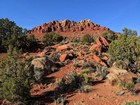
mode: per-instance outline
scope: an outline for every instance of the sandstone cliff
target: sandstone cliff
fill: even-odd
[[[70,37],[80,37],[86,34],[89,34],[93,36],[98,35],[109,30],[109,28],[104,27],[97,24],[93,23],[89,20],[82,20],[78,22],[68,20],[65,20],[61,21],[54,21],[47,23],[44,24],[33,28],[33,29],[28,31],[28,34],[33,34],[38,38],[42,38],[45,33],[54,32],[55,32],[63,36]]]

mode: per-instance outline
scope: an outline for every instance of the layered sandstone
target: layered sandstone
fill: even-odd
[[[45,33],[54,32],[55,32],[63,36],[70,37],[80,37],[86,34],[89,34],[93,36],[98,35],[109,30],[109,28],[104,27],[97,24],[93,23],[89,20],[82,20],[78,22],[68,20],[65,20],[61,21],[54,21],[47,23],[44,24],[33,28],[32,30],[28,31],[28,34],[33,34],[38,38],[42,38]]]

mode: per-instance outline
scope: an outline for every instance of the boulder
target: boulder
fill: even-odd
[[[66,51],[66,50],[70,49],[70,45],[68,44],[64,44],[66,45],[61,45],[57,47],[56,52]]]
[[[103,45],[107,47],[108,45],[109,47],[109,44],[105,38],[101,36],[100,35],[100,40],[101,40]]]
[[[138,77],[137,76],[137,75],[131,72],[129,72],[126,70],[120,69],[113,66],[114,67],[111,67],[109,71],[111,72],[107,75],[107,80],[109,84],[113,85],[117,85],[118,83],[122,81],[127,82],[133,82],[133,79]]]
[[[97,44],[95,44],[91,46],[89,50],[91,51],[96,50],[96,51],[101,52],[101,45]]]
[[[101,65],[104,66],[108,66],[95,54],[93,54],[93,58],[96,63]]]
[[[43,50],[43,51],[38,53],[37,56],[43,57],[44,56],[45,56],[48,51],[49,50]]]
[[[109,60],[108,59],[108,57],[107,56],[103,56],[101,59],[105,61]]]
[[[101,60],[96,54],[93,54],[93,58],[95,62],[99,63]]]
[[[80,57],[84,56],[83,55],[83,52],[81,51],[76,53],[78,54],[77,55]]]
[[[34,68],[35,76],[36,80],[39,80],[43,78],[43,76],[44,76],[54,71],[54,67],[55,69],[56,67],[55,63],[54,63],[46,57],[39,57],[41,58],[36,58],[31,61],[31,65],[32,64]]]
[[[52,46],[52,48],[57,49],[60,45],[61,44],[56,44]]]
[[[99,36],[96,40],[97,45],[98,45],[102,46],[102,44],[100,40],[100,38]]]
[[[64,54],[60,55],[60,59],[59,57],[60,62],[64,62],[66,59],[68,55],[67,54]]]

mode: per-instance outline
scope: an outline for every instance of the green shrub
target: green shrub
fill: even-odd
[[[61,79],[59,79],[56,81],[57,87],[57,89],[59,93],[70,92],[75,90],[79,88],[82,84],[82,77],[75,72],[73,72],[69,73],[68,75],[65,75],[67,76]]]
[[[82,69],[88,68],[92,67],[90,68],[94,68],[94,66],[92,62],[88,60],[84,60],[82,65]]]
[[[26,48],[24,48],[28,51],[33,51],[37,50],[38,47],[40,47],[39,44],[39,42],[37,38],[35,38],[35,36],[33,34],[31,35],[26,36]]]
[[[88,93],[89,91],[90,90],[88,85],[82,85],[80,88],[80,92],[83,93]]]
[[[20,62],[13,58],[10,57],[8,58],[4,61],[1,63],[0,68],[0,76],[1,84],[0,91],[1,89],[1,94],[0,98],[3,98],[8,100],[12,102],[21,102],[26,103],[26,102],[30,97],[30,91],[31,87],[34,82],[34,74],[32,64],[31,66],[30,60],[20,61]]]
[[[26,45],[26,38],[25,33],[26,35],[27,30],[22,28],[22,27],[17,26],[15,22],[11,21],[7,18],[4,18],[0,19],[0,45],[3,51],[7,51],[9,45],[11,45],[18,48],[19,49],[23,48],[21,49],[25,50],[24,49]]]
[[[106,67],[99,65],[96,67],[96,70],[98,74],[97,76],[101,76],[103,80],[105,79],[107,74],[108,74],[107,67]]]
[[[101,34],[101,36],[103,36],[109,43],[116,39],[117,39],[118,35],[112,31],[110,31],[112,30],[108,31],[104,33]]]
[[[83,74],[86,73],[87,74],[95,71],[92,67],[88,67],[81,70],[82,75]]]
[[[122,29],[124,35],[129,36],[134,36],[132,35],[137,36],[137,31],[129,29],[125,27]]]
[[[59,98],[55,99],[55,104],[57,105],[58,104],[65,105],[66,101],[67,100],[63,97],[57,97]]]
[[[51,45],[61,42],[64,38],[63,37],[53,32],[49,33],[47,33],[43,36],[42,41],[44,45],[49,46],[47,45]]]
[[[87,43],[91,43],[94,42],[93,36],[92,38],[89,34],[84,35],[81,39],[81,42],[85,44]]]
[[[0,77],[1,83],[1,98],[7,99],[8,100],[12,102],[19,102],[17,101],[26,102],[30,97],[30,91],[31,87],[34,82],[34,80],[35,80],[33,76],[34,76],[34,73],[33,68],[30,63],[30,61],[21,62],[17,61],[19,62],[16,61],[12,58],[8,58],[8,60],[7,60],[0,66],[1,78]]]
[[[122,105],[140,105],[140,101],[136,100],[137,101],[130,102],[126,102]]]
[[[129,63],[128,64],[129,68],[127,68],[133,71],[132,69],[135,69],[135,66],[134,65],[137,60],[138,56],[139,58],[140,52],[140,37],[138,36],[130,36],[120,35],[117,40],[112,41],[109,47],[109,52],[112,56],[115,62],[117,60],[121,60],[123,61],[128,60]]]
[[[75,61],[74,59],[73,65],[75,68],[80,67],[79,61],[78,63],[76,60]]]
[[[50,59],[55,62],[60,62],[59,58],[60,56],[60,54],[56,52],[55,52],[51,54]]]
[[[128,68],[128,64],[124,61],[120,60],[118,60],[115,62],[115,66],[120,69],[127,69]],[[129,62],[128,61],[128,63],[129,63]]]
[[[71,42],[78,43],[80,42],[80,38],[79,37],[75,37],[73,38],[72,38]]]
[[[122,89],[126,89],[131,92],[135,91],[134,90],[134,86],[135,86],[133,82],[130,82],[120,81],[119,85]]]

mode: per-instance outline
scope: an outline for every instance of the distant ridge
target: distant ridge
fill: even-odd
[[[55,32],[63,36],[70,37],[80,37],[86,34],[91,34],[89,35],[95,36],[105,32],[109,30],[110,30],[110,29],[99,25],[91,22],[89,18],[88,20],[82,20],[78,22],[73,21],[69,20],[65,20],[59,21],[58,20],[42,24],[43,25],[37,26],[28,31],[28,34],[33,34],[36,36],[34,37],[41,38],[42,38],[45,33],[54,32]]]

